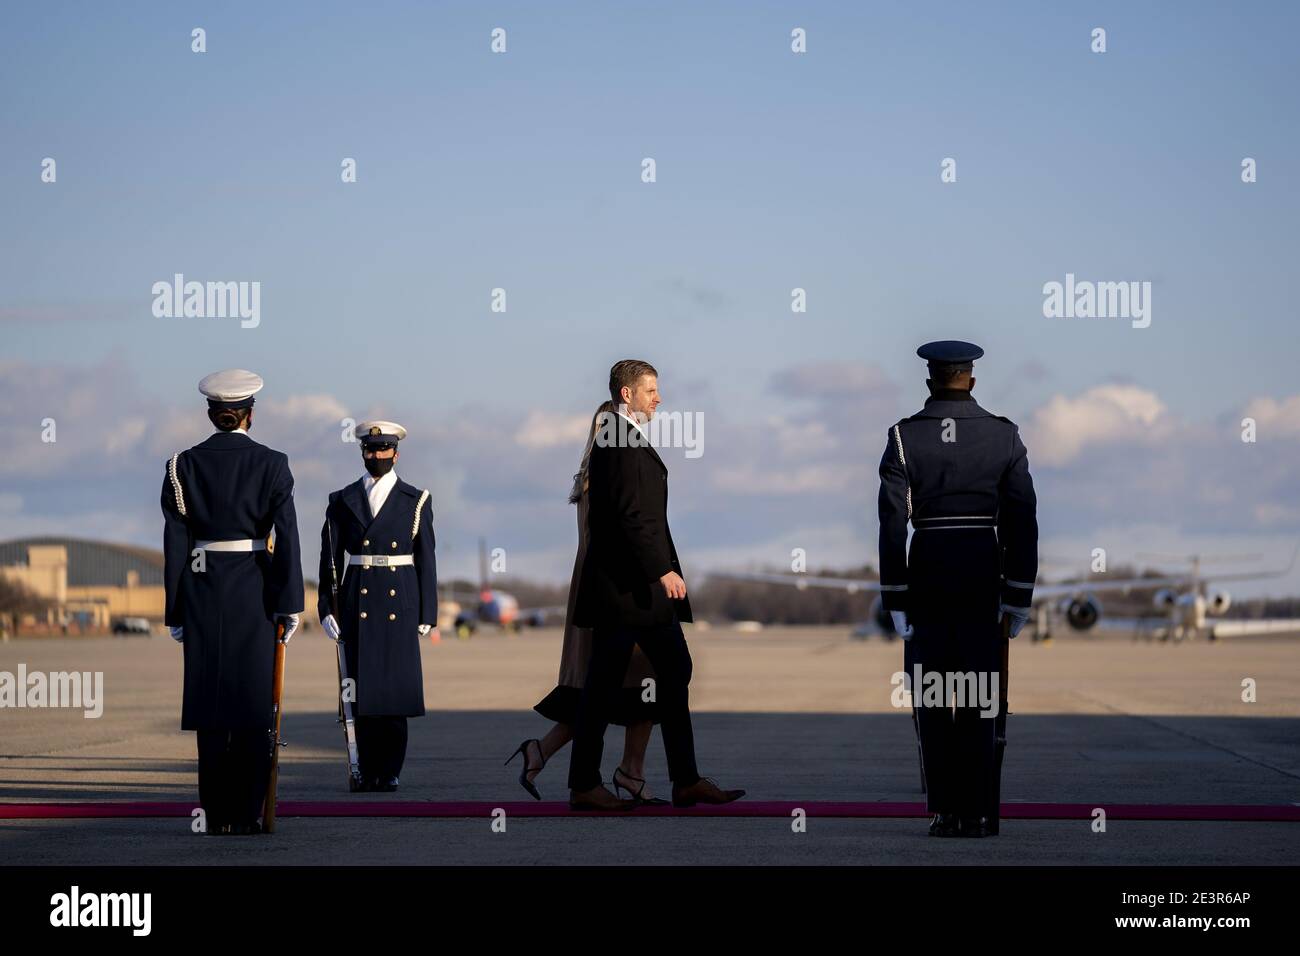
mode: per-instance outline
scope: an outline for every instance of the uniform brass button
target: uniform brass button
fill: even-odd
[[[369,546],[370,543],[368,539],[364,540],[363,541],[363,546]]]
[[[364,595],[368,594],[368,589],[364,587],[360,589],[360,595]]]
[[[390,566],[390,571],[396,574],[397,568],[398,567],[394,566]]]
[[[390,621],[397,619],[395,613],[390,613],[388,617]]]
[[[364,619],[367,617],[367,613],[363,611],[360,614],[360,618]]]
[[[390,589],[389,593],[390,597],[396,595],[396,593],[395,589]]]
[[[392,541],[390,546],[394,549],[398,546],[396,541]]]

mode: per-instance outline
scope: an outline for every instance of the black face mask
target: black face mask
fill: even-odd
[[[372,477],[379,478],[385,475],[391,471],[395,462],[395,457],[389,457],[383,458],[377,457],[363,458],[365,469]]]

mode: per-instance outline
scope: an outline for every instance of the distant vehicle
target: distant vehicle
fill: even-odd
[[[111,625],[111,632],[117,636],[150,636],[152,632],[152,625],[148,619],[140,617],[123,617],[114,620]]]
[[[481,537],[479,543],[480,575],[480,586],[476,602],[473,598],[459,599],[453,593],[453,599],[458,601],[460,608],[454,619],[454,631],[462,640],[471,637],[482,623],[494,625],[509,633],[517,633],[525,626],[542,627],[548,614],[565,612],[563,607],[520,608],[517,599],[511,594],[488,586],[486,543]]]

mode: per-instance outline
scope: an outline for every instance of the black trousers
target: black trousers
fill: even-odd
[[[355,725],[360,773],[367,781],[377,779],[386,780],[393,777],[399,777],[404,763],[408,740],[408,721],[406,717],[396,716],[361,716],[356,718]]]
[[[914,706],[918,722],[926,783],[928,808],[931,813],[952,813],[967,817],[990,815],[995,772],[997,687],[995,682],[1000,668],[1000,632],[993,611],[988,621],[956,620],[947,615],[935,616],[917,615],[910,657],[920,668],[924,679],[918,684],[914,670],[909,668]],[[993,699],[988,710],[968,692],[961,707],[944,695],[939,702],[927,701],[924,675],[935,674],[942,678],[949,674],[975,675],[975,688],[983,687]]]
[[[923,673],[973,674],[984,682],[985,691],[993,689],[992,676],[1000,672],[1001,648],[1000,627],[997,620],[1000,597],[999,543],[993,528],[918,530],[913,534],[908,557],[910,620],[915,630],[909,650],[914,664],[919,664]],[[968,698],[960,708],[947,699],[925,706],[924,687],[913,679],[913,699],[919,728],[929,811],[972,817],[989,815],[996,770],[996,693],[988,717],[983,716],[979,702]]]
[[[198,767],[200,803],[205,813],[208,829],[228,824],[243,825],[257,821],[262,813],[271,767],[270,736],[268,730],[250,730],[202,729],[197,731]]]
[[[648,627],[595,627],[592,637],[592,650],[587,677],[579,702],[568,781],[571,790],[584,791],[602,784],[601,763],[604,737],[611,715],[614,711],[634,646],[640,646],[655,671],[655,696],[660,712],[660,727],[672,782],[678,787],[688,786],[699,780],[688,698],[688,688],[693,664],[680,624],[675,619],[671,624]]]

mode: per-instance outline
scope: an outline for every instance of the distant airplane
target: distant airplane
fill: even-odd
[[[1212,622],[1207,619],[1222,617],[1231,605],[1231,596],[1226,589],[1209,590],[1208,581],[1256,580],[1284,576],[1293,569],[1300,549],[1299,544],[1284,568],[1227,574],[1202,574],[1202,562],[1258,560],[1260,555],[1173,555],[1142,553],[1139,557],[1185,562],[1190,567],[1186,573],[1163,578],[1134,579],[1128,582],[1112,582],[1110,590],[1127,583],[1132,591],[1134,583],[1144,588],[1159,587],[1152,599],[1154,609],[1165,613],[1161,640],[1179,640],[1204,634],[1210,641],[1222,636],[1239,636],[1288,630],[1300,630],[1300,619],[1246,619]],[[1096,624],[1101,614],[1100,605],[1089,595],[1081,596],[1077,591],[1067,598],[1064,610],[1067,621],[1077,630]],[[1149,621],[1108,619],[1110,626],[1128,626],[1138,630],[1148,629]],[[1090,584],[1089,590],[1099,590]]]
[[[1060,613],[1073,631],[1089,631],[1102,620],[1102,607],[1095,595],[1099,593],[1127,594],[1136,590],[1157,589],[1153,597],[1154,607],[1165,614],[1161,640],[1178,640],[1204,634],[1208,639],[1300,629],[1300,619],[1244,619],[1211,624],[1207,619],[1225,614],[1232,601],[1227,590],[1208,591],[1208,582],[1261,579],[1284,576],[1293,569],[1300,544],[1285,567],[1227,574],[1202,574],[1202,561],[1257,559],[1259,555],[1241,556],[1156,556],[1188,562],[1191,568],[1185,573],[1160,576],[1108,580],[1099,575],[1097,580],[1034,585],[1034,639],[1050,639],[1053,610]],[[710,576],[722,579],[786,585],[802,590],[811,587],[835,588],[851,593],[880,593],[879,581],[760,572],[713,572]],[[871,608],[870,618],[885,639],[896,637],[891,618],[877,596]],[[1107,625],[1150,629],[1147,621],[1107,619]],[[856,627],[852,636],[866,638],[868,625]]]
[[[480,585],[477,595],[471,594],[459,599],[454,588],[447,589],[456,608],[453,626],[458,637],[466,639],[472,636],[481,624],[495,625],[508,632],[517,633],[525,626],[542,627],[548,615],[566,611],[563,606],[528,608],[520,608],[518,600],[507,592],[489,587],[486,541],[479,538],[479,555]]]

